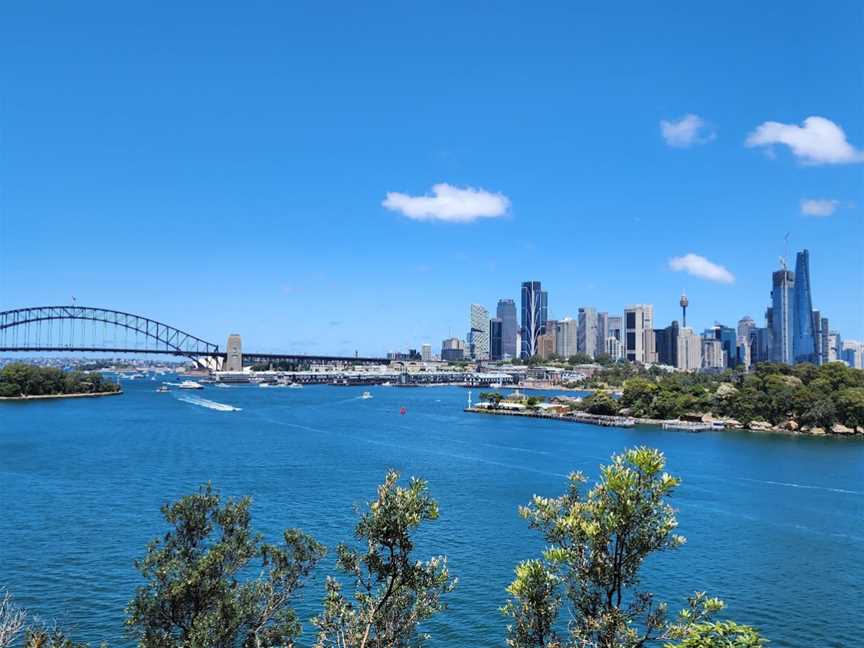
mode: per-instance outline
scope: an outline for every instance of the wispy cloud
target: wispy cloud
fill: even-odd
[[[675,257],[669,260],[669,266],[672,270],[685,272],[693,276],[720,283],[732,284],[735,280],[734,275],[724,267],[710,261],[704,257],[691,253],[689,253],[683,256]]]
[[[768,147],[769,153],[773,152],[772,145],[779,144],[788,146],[791,151],[802,163],[812,165],[854,163],[864,161],[864,152],[858,150],[847,141],[845,133],[842,128],[830,120],[820,116],[812,116],[805,119],[802,126],[771,121],[765,122],[756,128],[747,138],[744,144],[748,147]]]
[[[839,205],[839,201],[832,199],[803,199],[799,202],[802,215],[820,218],[830,216],[835,212]]]
[[[494,218],[504,216],[509,208],[510,200],[503,194],[489,192],[483,189],[470,187],[458,188],[443,182],[432,186],[433,195],[413,196],[397,192],[389,192],[382,204],[387,209],[398,212],[413,220],[428,221],[441,221],[455,223],[469,223],[481,218]]]
[[[703,144],[715,139],[716,134],[713,128],[700,116],[693,114],[688,114],[676,121],[660,120],[660,126],[661,134],[668,146],[678,148],[687,148],[699,144]]]

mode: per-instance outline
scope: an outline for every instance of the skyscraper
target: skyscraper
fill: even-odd
[[[607,337],[605,341],[605,353],[610,356],[613,360],[618,360],[624,358],[624,349],[623,340],[624,336],[623,327],[623,318],[620,316],[609,316],[607,320]]]
[[[797,253],[794,279],[793,322],[792,330],[793,338],[793,359],[795,363],[804,362],[817,363],[816,350],[816,345],[814,337],[813,314],[809,270],[809,251],[805,249]]]
[[[600,312],[597,316],[596,355],[606,354],[605,353],[606,340],[609,334],[609,327],[608,325],[609,317],[607,312]]]
[[[649,304],[640,304],[626,307],[624,314],[624,346],[625,358],[630,362],[651,363],[656,362],[656,357],[653,326],[653,306]]]
[[[702,365],[702,354],[701,339],[692,328],[687,327],[683,327],[678,330],[677,339],[676,367],[680,370],[687,371],[696,371],[700,369]]]
[[[432,362],[432,348],[430,344],[424,343],[421,347],[421,360],[424,362]]]
[[[657,356],[657,361],[661,364],[678,367],[679,333],[679,325],[677,321],[673,321],[670,326],[663,329],[655,329],[655,344]]]
[[[791,364],[793,360],[793,342],[794,320],[793,306],[795,278],[793,273],[785,268],[785,263],[781,269],[772,274],[772,295],[771,320],[772,346],[771,361],[780,363]]]
[[[726,356],[725,367],[735,367],[738,363],[738,354],[737,350],[738,342],[738,336],[736,330],[718,323],[709,329],[706,329],[703,335],[706,338],[713,338],[719,340]]]
[[[592,307],[579,307],[578,312],[579,323],[578,328],[577,348],[578,352],[586,354],[593,358],[599,353],[597,346],[598,332],[598,318],[596,309]]]
[[[490,348],[490,359],[495,361],[503,359],[503,341],[502,337],[503,323],[501,319],[497,318],[493,318],[489,322]]]
[[[486,308],[478,304],[471,304],[470,309],[470,335],[471,351],[474,358],[480,360],[488,360],[490,347],[489,332],[489,315]]]
[[[502,324],[501,338],[502,350],[502,357],[517,358],[517,343],[518,327],[515,302],[511,299],[502,299],[498,301],[496,314],[498,319],[500,319]]]
[[[530,281],[522,283],[521,298],[521,356],[526,359],[537,354],[537,338],[545,332],[548,312],[548,294],[542,290],[540,281]]]
[[[567,317],[558,322],[556,337],[556,354],[560,357],[565,359],[571,357],[577,352],[578,336],[578,320]]]

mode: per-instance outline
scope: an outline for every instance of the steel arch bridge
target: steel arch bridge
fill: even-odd
[[[114,310],[73,305],[32,307],[0,312],[0,352],[58,352],[69,351],[165,354],[188,357],[201,364],[205,358],[222,359],[225,355],[218,346],[174,327],[143,316]]]

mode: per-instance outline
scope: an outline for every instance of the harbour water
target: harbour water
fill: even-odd
[[[156,394],[154,381],[126,382],[120,398],[0,404],[0,580],[27,609],[73,629],[77,639],[120,646],[132,645],[123,632],[124,608],[141,581],[133,566],[148,541],[165,530],[158,507],[210,480],[226,495],[253,495],[253,525],[275,542],[284,527],[302,527],[330,547],[353,538],[354,507],[371,498],[388,467],[425,478],[441,506],[441,518],[422,532],[417,555],[446,554],[459,584],[449,600],[449,610],[428,627],[434,647],[503,646],[506,621],[498,614],[516,562],[538,555],[542,543],[515,512],[533,494],[560,495],[568,472],[581,469],[592,478],[612,453],[633,445],[651,445],[666,452],[669,471],[684,478],[673,500],[687,544],[678,551],[649,560],[643,584],[677,610],[694,590],[704,590],[727,601],[729,616],[760,627],[775,647],[855,647],[864,645],[864,444],[856,439],[794,437],[736,432],[691,433],[653,428],[622,429],[512,417],[479,416],[463,412],[467,393],[461,388],[307,387],[303,389],[207,388],[189,399],[181,393]],[[298,609],[305,619],[320,609],[323,576],[334,568],[329,558],[303,593]],[[300,644],[312,645],[309,625]]]

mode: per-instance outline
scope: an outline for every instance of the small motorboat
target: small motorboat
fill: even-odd
[[[200,390],[204,388],[200,383],[194,381],[188,380],[183,380],[178,386],[179,389],[196,390]]]
[[[372,394],[368,391],[364,391],[360,398],[365,400],[373,398]]]
[[[302,389],[303,385],[294,381],[287,386],[291,389]]]
[[[170,391],[169,387],[165,385],[160,385],[155,391],[158,393],[165,393],[170,392]]]

